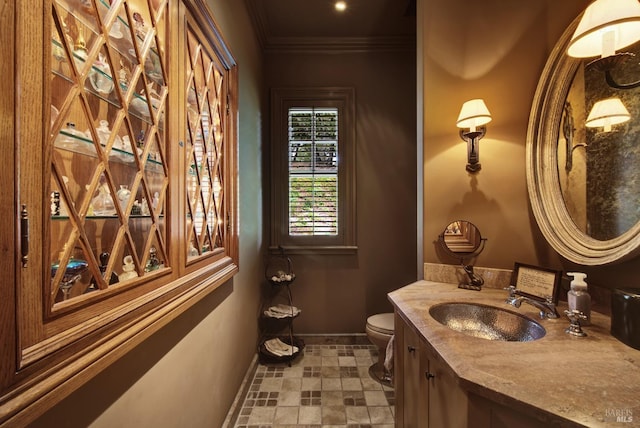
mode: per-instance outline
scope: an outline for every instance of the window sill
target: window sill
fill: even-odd
[[[288,246],[285,245],[281,246],[270,246],[269,249],[270,253],[281,253],[283,248],[287,255],[294,254],[324,254],[328,255],[335,254],[356,254],[358,250],[358,246]]]

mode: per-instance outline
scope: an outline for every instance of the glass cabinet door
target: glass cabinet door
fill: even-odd
[[[231,160],[224,156],[227,146],[225,130],[228,126],[227,70],[211,48],[192,27],[187,26],[186,37],[187,48],[186,81],[186,112],[187,126],[185,138],[186,158],[185,172],[186,188],[186,225],[187,261],[193,261],[208,255],[217,254],[223,250],[229,222],[227,206],[230,198],[225,198],[225,187]]]
[[[0,237],[6,254],[15,253],[7,268],[13,278],[0,287],[2,327],[0,361],[0,425],[22,426],[169,323],[238,273],[237,176],[237,112],[238,72],[234,58],[205,0],[47,0],[8,2],[7,19],[14,37],[2,49],[8,65],[6,104],[14,109],[4,133],[15,137],[6,140],[4,179],[13,175],[14,185],[1,195],[8,208],[13,204],[13,215]]]
[[[53,0],[51,30],[50,133],[49,148],[51,169],[50,188],[50,258],[51,278],[44,302],[51,314],[79,302],[140,283],[140,278],[168,268],[167,221],[169,171],[165,122],[168,101],[167,26],[168,2],[161,0]]]

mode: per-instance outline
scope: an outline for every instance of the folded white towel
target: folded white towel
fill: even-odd
[[[268,309],[264,311],[265,316],[273,318],[281,318],[294,317],[300,314],[301,310],[294,306],[284,305],[281,304],[269,307]]]
[[[272,354],[278,356],[290,356],[298,352],[299,348],[296,346],[292,346],[287,344],[283,342],[278,338],[273,339],[269,340],[264,343],[266,349]]]

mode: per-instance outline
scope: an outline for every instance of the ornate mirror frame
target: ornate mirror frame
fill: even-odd
[[[573,221],[567,209],[561,192],[558,168],[558,145],[564,106],[570,87],[581,60],[569,57],[566,52],[568,44],[579,21],[581,14],[571,23],[555,46],[548,59],[537,86],[530,115],[526,144],[526,175],[528,191],[533,213],[540,229],[549,244],[563,257],[581,265],[604,265],[623,261],[640,254],[640,221],[622,235],[610,240],[596,240],[579,229]]]

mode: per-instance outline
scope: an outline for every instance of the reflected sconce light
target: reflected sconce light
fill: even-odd
[[[465,169],[469,172],[474,173],[481,169],[481,165],[479,162],[479,140],[484,137],[486,130],[485,124],[489,123],[492,119],[491,115],[483,99],[474,99],[465,102],[462,107],[456,125],[460,129],[459,134],[463,141],[467,142],[467,154],[468,162]]]
[[[640,86],[640,81],[629,83],[617,83],[611,75],[611,71],[636,55],[628,52],[615,53],[619,50],[631,45],[640,40],[640,3],[636,0],[597,0],[587,7],[577,27],[569,44],[567,54],[572,57],[581,58],[600,57],[589,64],[604,73],[608,85],[617,89],[630,89]]]
[[[597,101],[593,106],[585,122],[585,126],[591,128],[597,128],[602,127],[604,132],[610,132],[613,126],[630,120],[630,114],[620,99],[615,97]],[[568,172],[572,170],[573,151],[579,147],[587,147],[587,143],[578,143],[573,146],[573,132],[567,133],[569,127],[573,128],[573,122],[571,116],[571,106],[566,102],[564,114],[565,131],[564,135],[567,142],[567,146],[566,171]]]
[[[603,127],[605,132],[610,132],[612,125],[623,123],[630,120],[630,114],[622,102],[618,97],[601,100],[595,103],[590,112],[585,123],[586,127]]]

